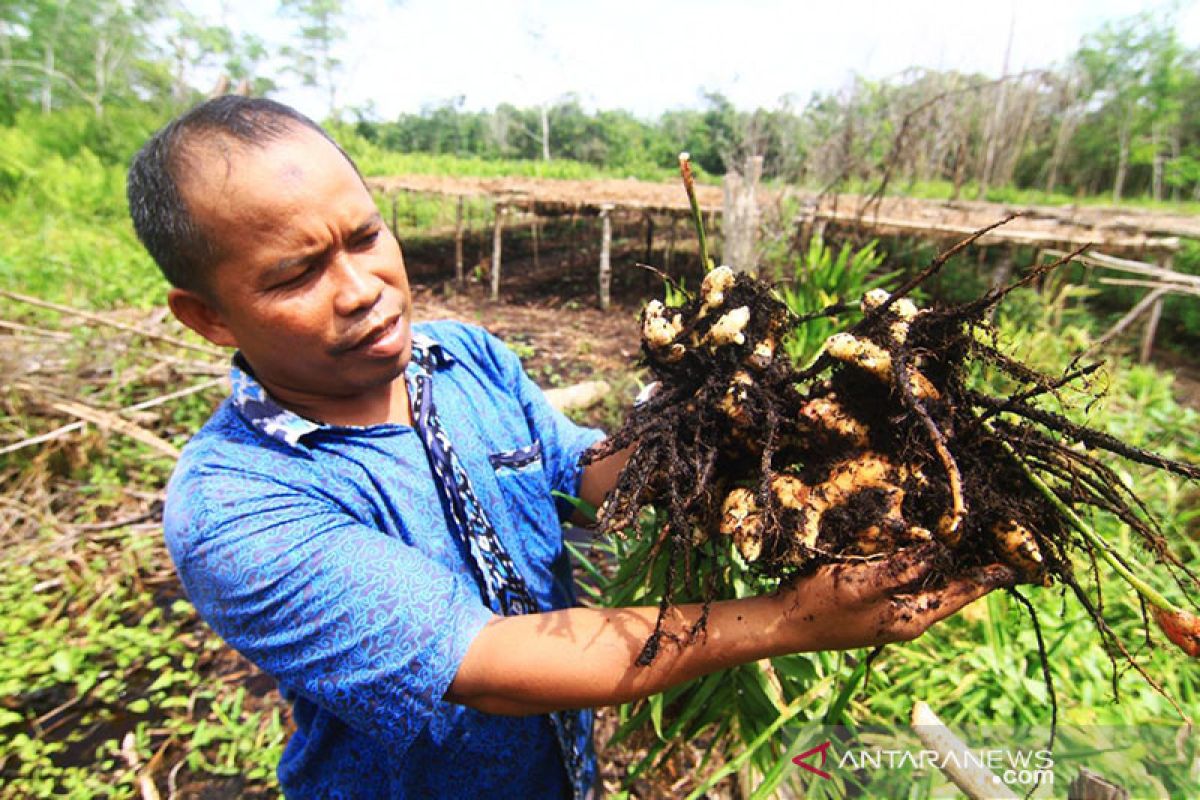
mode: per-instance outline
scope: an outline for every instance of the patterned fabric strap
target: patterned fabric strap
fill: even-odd
[[[419,368],[411,385],[414,426],[425,445],[439,490],[449,512],[452,530],[466,545],[472,557],[477,579],[489,608],[504,616],[537,613],[540,609],[496,532],[442,426],[434,403],[430,367],[425,352],[414,349],[414,361]],[[580,744],[586,719],[583,712],[564,711],[549,714],[564,758],[574,797],[578,800],[590,796],[591,787],[587,785],[586,754]]]

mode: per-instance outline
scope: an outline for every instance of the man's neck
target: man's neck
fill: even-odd
[[[347,397],[319,397],[265,384],[266,388],[281,406],[305,418],[325,424],[362,427],[387,423],[412,425],[412,415],[407,383],[403,374],[388,384],[358,395]]]

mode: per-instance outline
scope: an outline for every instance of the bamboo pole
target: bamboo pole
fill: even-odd
[[[160,405],[185,396],[197,393],[222,384],[228,379],[223,377],[210,380],[118,410],[115,414],[123,414],[130,413]],[[79,421],[67,424],[40,435],[34,436],[13,444],[0,448],[0,455],[6,454],[31,446],[53,440],[77,430],[84,430],[88,421],[81,417]]]
[[[1099,253],[1092,252],[1077,256],[1074,260],[1087,266],[1096,266],[1108,269],[1150,276],[1163,281],[1169,281],[1188,285],[1200,288],[1200,276],[1192,275],[1175,271],[1170,268],[1133,260],[1115,257]],[[1049,254],[1058,257],[1066,254],[1060,250],[1047,250]],[[1168,259],[1168,264],[1172,263],[1172,259]]]

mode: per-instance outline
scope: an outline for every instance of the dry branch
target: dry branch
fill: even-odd
[[[200,383],[186,388],[120,409],[116,414],[122,414],[134,412],[158,406],[179,398],[200,392],[222,384],[226,379],[219,378]],[[82,430],[90,419],[64,425],[42,434],[37,435],[6,446],[0,449],[0,455],[6,454],[31,446],[54,440],[75,431]],[[110,414],[113,412],[102,412]]]
[[[22,303],[71,315],[102,325],[129,332],[144,338],[161,341],[179,347],[211,355],[224,357],[226,353],[216,348],[191,342],[164,334],[146,330],[135,326],[109,319],[104,316],[73,307],[50,302],[5,290],[0,290],[0,296]]]
[[[111,412],[101,410],[80,403],[60,400],[50,404],[54,409],[94,424],[103,429],[109,429],[135,440],[168,457],[174,459],[179,458],[179,450],[171,444],[150,431]]]

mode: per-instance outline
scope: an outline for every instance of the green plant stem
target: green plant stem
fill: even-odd
[[[697,234],[701,261],[706,271],[712,270],[714,265],[708,254],[707,240],[701,212],[695,190],[694,179],[690,163],[690,158],[687,151],[679,154],[680,171],[691,208],[692,218]]]
[[[1160,593],[1138,577],[1112,553],[1107,542],[1086,523],[1054,493],[1053,489],[1022,460],[1010,443],[997,436],[997,440],[1034,485],[1057,509],[1077,531],[1093,545],[1116,572],[1150,604],[1163,611],[1177,615],[1182,611]],[[982,425],[989,433],[996,435],[995,429],[985,420]]]

